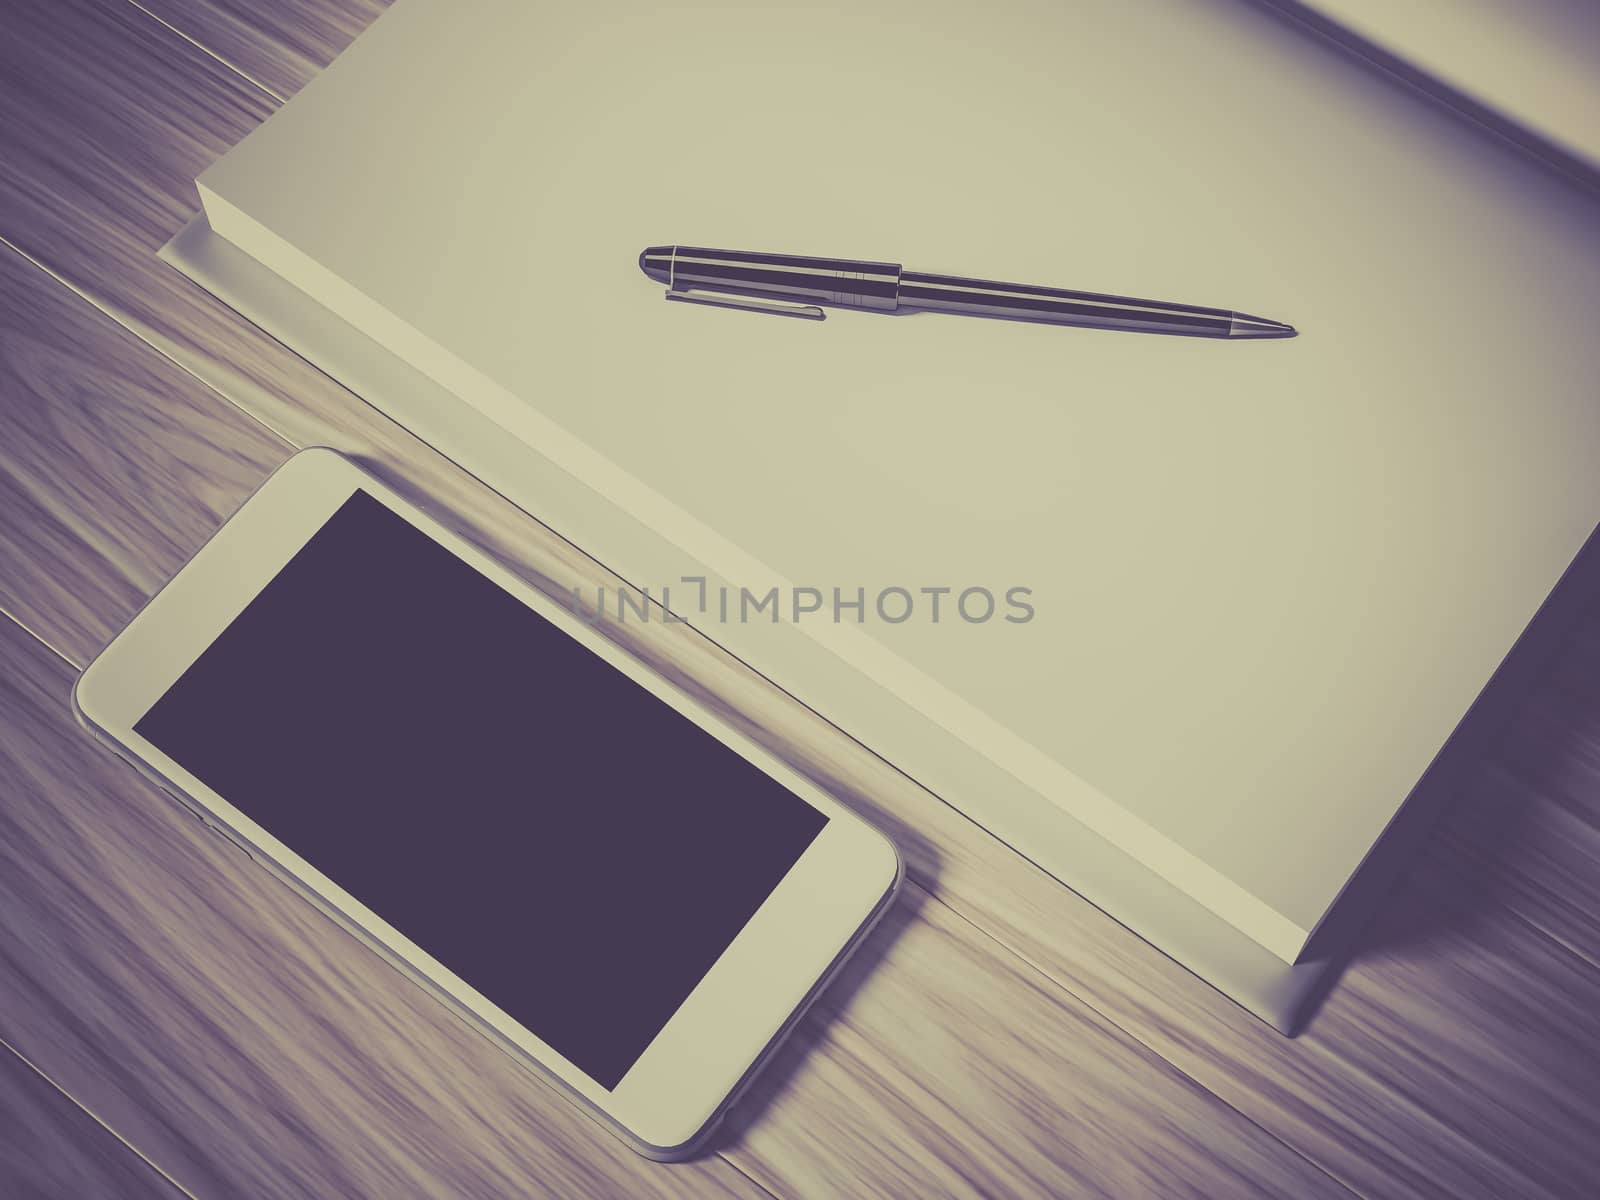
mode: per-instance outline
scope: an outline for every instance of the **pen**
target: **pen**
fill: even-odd
[[[895,313],[922,311],[1088,327],[1218,338],[1275,338],[1295,336],[1293,326],[1230,310],[1060,289],[909,271],[894,263],[764,253],[679,245],[648,246],[639,257],[639,267],[649,278],[667,285],[666,299],[819,320],[826,317],[821,305]]]

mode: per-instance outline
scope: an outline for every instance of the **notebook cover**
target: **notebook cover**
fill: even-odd
[[[975,818],[1042,861],[1062,814],[1289,962],[1293,961],[1600,515],[1600,413],[1593,404],[1596,225],[1592,201],[1254,8],[1157,0],[1076,5],[610,8],[400,0],[328,70],[199,181],[213,227],[675,548],[674,556],[640,561],[626,523],[590,518],[574,539],[653,591],[695,573],[755,592],[1030,589],[1032,621],[837,619],[749,623],[689,612],[712,635]],[[821,324],[665,304],[634,262],[642,246],[671,241],[896,260],[916,268],[1233,305],[1300,325],[1294,342],[1231,344],[985,322],[840,314]],[[992,789],[975,777],[933,779],[950,741],[1021,786]],[[897,705],[938,732],[897,742]]]

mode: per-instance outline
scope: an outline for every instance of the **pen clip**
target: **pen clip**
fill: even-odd
[[[741,295],[694,289],[668,288],[664,295],[667,300],[746,310],[819,321],[825,319],[826,313],[819,306],[796,304]]]

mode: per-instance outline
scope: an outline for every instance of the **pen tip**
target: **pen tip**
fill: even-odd
[[[1284,338],[1296,336],[1298,331],[1291,325],[1284,323],[1236,312],[1231,314],[1229,331],[1227,337],[1232,338]]]

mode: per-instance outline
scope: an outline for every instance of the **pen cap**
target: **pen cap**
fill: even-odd
[[[651,246],[642,251],[638,260],[641,271],[652,280],[668,284],[671,271],[671,260],[675,246]]]
[[[646,275],[678,291],[697,290],[837,306],[893,311],[896,307],[901,266],[894,263],[791,255],[681,245],[648,247],[640,256],[640,266]]]

